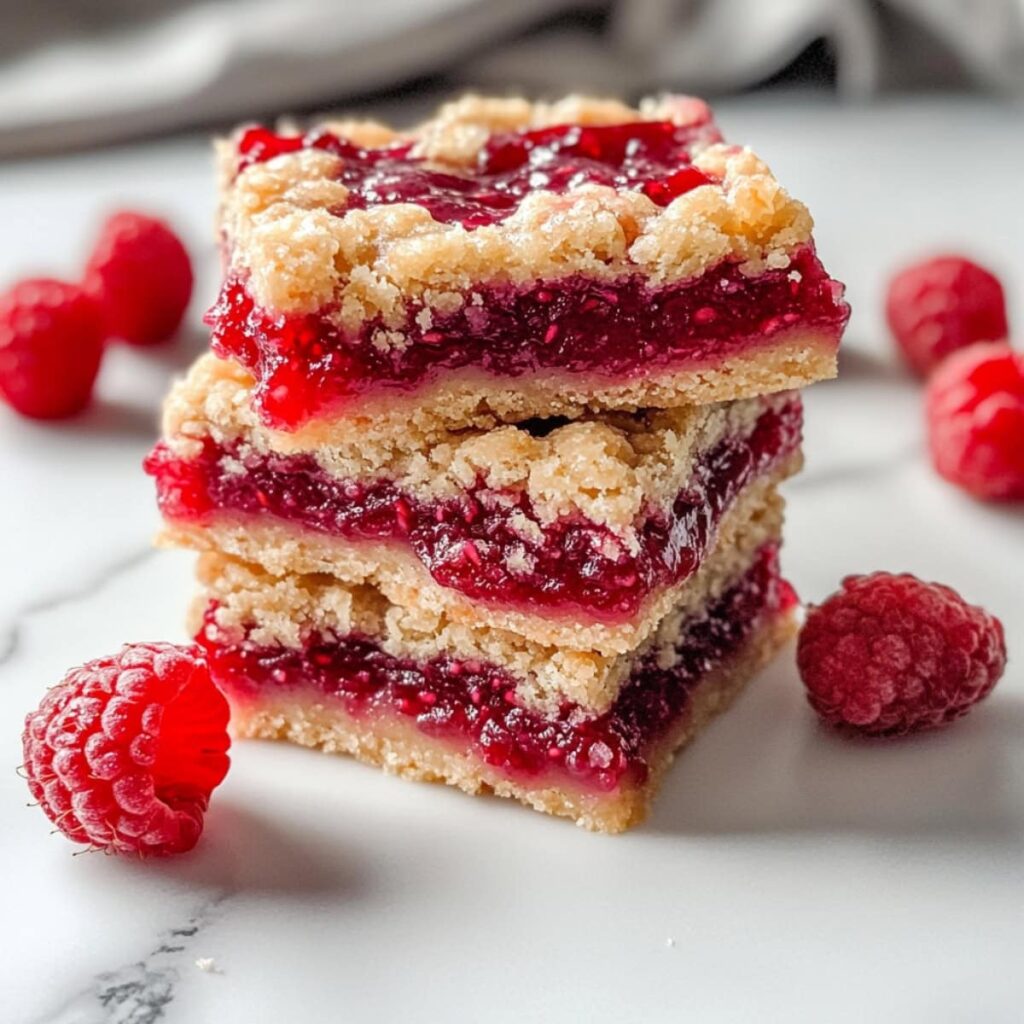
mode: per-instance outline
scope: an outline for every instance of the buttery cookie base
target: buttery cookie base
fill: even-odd
[[[327,445],[381,444],[386,437],[411,432],[425,443],[434,443],[457,429],[489,430],[501,424],[556,417],[576,419],[588,413],[631,412],[647,409],[672,409],[751,398],[804,388],[818,381],[835,378],[838,371],[838,342],[834,333],[794,329],[719,363],[669,370],[633,379],[611,380],[597,376],[548,373],[506,379],[486,377],[477,371],[449,372],[434,383],[408,391],[398,390],[347,402],[343,409],[314,418],[279,437],[281,450],[308,450]]]

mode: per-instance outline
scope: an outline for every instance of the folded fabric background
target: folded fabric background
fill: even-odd
[[[550,92],[581,88],[628,94],[669,87],[713,94],[752,85],[785,68],[814,40],[825,40],[834,56],[836,85],[844,94],[861,96],[894,86],[969,85],[1024,92],[1024,0],[728,0],[376,0],[372,3],[293,0],[37,0],[4,6],[0,26],[0,155],[121,139],[161,130],[210,124],[282,109],[329,105],[424,77],[442,76],[446,88],[474,85]]]

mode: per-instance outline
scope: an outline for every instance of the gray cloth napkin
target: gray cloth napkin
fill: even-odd
[[[1024,91],[1024,0],[479,0],[55,0],[3,4],[0,33],[0,156],[99,142],[250,117],[265,112],[343,104],[345,98],[395,86],[421,76],[443,76],[447,85],[547,93],[584,89],[631,95],[665,88],[714,93],[752,85],[785,67],[812,41],[825,38],[835,56],[838,89],[856,97],[899,86],[970,84],[1009,91]]]

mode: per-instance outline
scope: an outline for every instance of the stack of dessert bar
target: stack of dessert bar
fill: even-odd
[[[241,736],[279,738],[354,756],[405,776],[503,795],[598,830],[619,831],[639,822],[674,753],[720,711],[791,633],[795,596],[779,574],[783,480],[801,467],[801,404],[795,389],[833,374],[848,307],[814,252],[810,217],[749,150],[724,143],[704,103],[679,96],[646,102],[638,108],[576,97],[552,104],[469,96],[409,132],[369,122],[328,122],[303,135],[249,127],[220,148],[225,282],[209,318],[214,343],[167,399],[164,439],[149,458],[170,542],[200,550],[197,631]]]

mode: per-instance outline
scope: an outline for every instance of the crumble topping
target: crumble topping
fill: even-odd
[[[365,146],[415,138],[417,153],[442,168],[469,164],[492,133],[560,124],[605,125],[641,120],[668,120],[680,125],[709,123],[706,139],[698,139],[694,165],[721,183],[696,187],[661,208],[641,193],[588,183],[561,194],[540,190],[527,194],[513,214],[500,223],[467,230],[463,225],[438,223],[425,208],[404,202],[344,212],[348,189],[334,178],[341,160],[320,150],[302,150],[249,166],[235,176],[236,153],[231,143],[219,146],[222,188],[221,217],[235,271],[245,275],[249,291],[262,307],[296,314],[332,307],[341,325],[353,330],[365,319],[380,316],[389,328],[400,325],[410,300],[429,308],[480,283],[523,283],[583,274],[605,281],[640,273],[656,287],[698,275],[725,259],[740,261],[749,274],[788,265],[792,252],[810,241],[812,221],[805,207],[787,195],[764,163],[746,149],[720,144],[704,103],[684,96],[645,101],[637,111],[616,101],[571,97],[553,104],[532,104],[520,99],[490,99],[471,96],[444,106],[434,119],[406,133],[392,133],[383,126],[337,122],[323,125]]]

